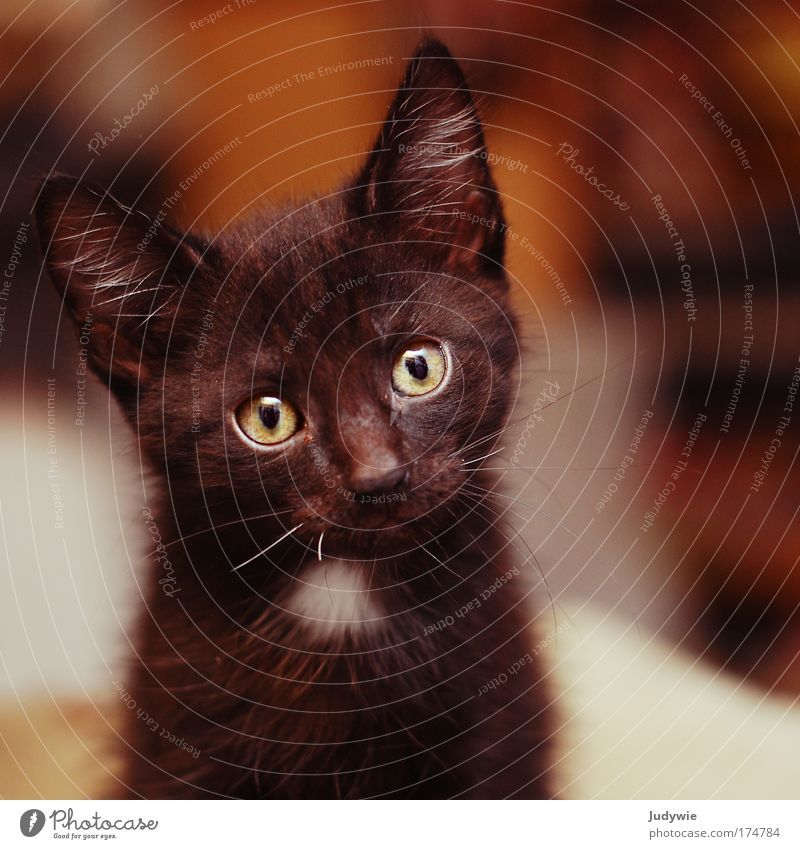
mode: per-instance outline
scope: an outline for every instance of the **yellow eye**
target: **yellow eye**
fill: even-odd
[[[392,371],[393,384],[396,391],[407,396],[417,396],[427,394],[439,386],[443,381],[447,366],[445,354],[440,346],[435,342],[427,340],[420,340],[413,343],[396,358]]]
[[[275,445],[288,439],[301,427],[301,420],[299,414],[290,402],[271,396],[257,396],[242,403],[236,410],[236,418],[239,426],[246,436],[258,444]]]

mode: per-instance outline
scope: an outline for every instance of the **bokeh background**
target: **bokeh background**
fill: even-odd
[[[528,356],[516,430],[496,460],[508,494],[507,518],[535,553],[551,594],[555,619],[584,644],[613,639],[602,627],[574,626],[588,610],[596,623],[612,622],[629,655],[585,655],[615,720],[599,732],[607,747],[669,695],[690,694],[673,706],[684,750],[709,733],[691,696],[708,687],[726,687],[710,718],[741,730],[757,715],[768,720],[749,750],[778,743],[783,723],[796,723],[800,688],[800,480],[797,457],[800,441],[799,224],[800,10],[793,0],[653,4],[639,0],[553,0],[539,4],[506,0],[362,0],[337,4],[275,1],[6,0],[0,9],[0,523],[0,736],[0,796],[90,795],[94,773],[114,771],[101,739],[113,722],[99,706],[113,698],[145,565],[135,444],[102,386],[88,385],[85,408],[79,407],[79,345],[43,272],[30,211],[40,178],[56,170],[83,177],[176,226],[213,232],[233,225],[250,207],[332,190],[354,171],[370,147],[408,56],[425,32],[442,38],[461,62],[476,93],[510,228],[509,263]],[[585,765],[567,795],[745,793],[757,785],[729,783],[721,764],[698,786],[688,772],[671,783],[613,783],[625,747],[605,758],[577,726]],[[699,677],[666,685],[633,673],[656,646],[646,669],[676,658]],[[650,775],[678,749],[651,750]]]

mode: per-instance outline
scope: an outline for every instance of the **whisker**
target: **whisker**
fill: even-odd
[[[323,538],[325,531],[323,530],[320,534],[318,545],[317,549],[318,559],[321,563],[322,559],[322,544]]]
[[[498,438],[503,433],[511,427],[526,418],[528,417],[524,415],[521,419],[510,422],[494,431],[470,443],[468,443],[460,448],[451,455],[452,458],[462,455],[468,451],[494,438]]]
[[[503,507],[503,514],[498,513],[487,501],[488,496],[492,494],[488,490],[484,490],[485,494],[481,499],[471,492],[464,492],[465,497],[469,498],[473,502],[475,509],[482,506],[504,521],[514,533],[515,537],[525,546],[533,558],[553,604],[554,621],[555,625],[555,604],[547,582],[546,576],[527,542],[522,535],[522,531],[517,531],[505,517],[505,513],[510,513],[523,520],[529,518],[507,506]],[[580,535],[574,531],[553,515],[545,511],[541,507],[536,509],[546,517],[554,521],[555,525],[578,540]],[[619,582],[613,574],[614,570],[601,560],[597,561],[608,570],[608,576],[615,585],[619,586]],[[635,616],[627,601],[627,596],[623,595],[622,600],[633,621]],[[562,612],[573,625],[571,619],[561,607]]]
[[[497,517],[493,524],[497,532],[511,545],[516,548],[514,544],[514,540],[518,540],[527,550],[529,557],[528,559],[533,561],[544,585],[548,596],[553,616],[554,629],[557,630],[557,615],[555,601],[545,573],[527,541],[522,536],[520,531],[514,528],[508,520],[485,502],[480,502],[477,506],[482,506],[492,514]],[[511,538],[500,528],[496,524],[497,521],[505,521],[512,533]]]
[[[285,533],[264,549],[252,557],[235,567],[232,571],[236,571],[246,565],[252,562],[264,554],[293,533],[301,527],[305,523],[301,523],[296,526]]]
[[[562,529],[576,539],[580,538],[579,534],[571,529],[567,526],[553,514],[545,511],[541,505],[533,505],[519,499],[516,499],[494,490],[487,490],[472,484],[473,492],[462,487],[459,491],[463,492],[465,496],[480,497],[480,501],[485,504],[487,500],[492,496],[496,496],[510,500],[514,504],[518,504],[524,506],[533,511],[540,514],[554,522],[556,526]],[[523,514],[513,509],[511,505],[506,505],[502,508],[504,513],[511,513],[519,518],[527,521],[530,517]]]
[[[599,380],[611,371],[637,358],[640,354],[633,354],[626,358],[605,369],[598,375],[583,382],[564,394],[559,396],[552,401],[538,408],[537,413],[569,397],[579,390]]]
[[[504,433],[513,427],[526,420],[530,417],[531,413],[526,413],[517,418],[509,421],[503,426],[489,434],[463,446],[452,454],[451,458],[459,456],[491,439],[498,438]]]
[[[484,460],[501,452],[505,450],[505,446],[501,446],[501,447],[481,457],[476,458],[462,461],[462,465],[466,465]]]
[[[168,547],[202,534],[209,533],[235,524],[247,522],[293,512],[293,508],[279,511],[270,511],[265,513],[247,517],[241,517],[224,523],[209,525],[211,526],[182,536],[163,544]]]
[[[516,470],[533,471],[547,470],[548,471],[580,471],[589,472],[605,470],[614,471],[618,470],[619,466],[600,466],[584,467],[562,466],[523,466],[512,464],[508,466],[482,466],[474,470],[465,470],[468,471],[485,470],[492,471],[512,471]],[[649,469],[653,468],[653,464],[632,464],[626,468],[638,468]]]
[[[494,489],[488,490],[470,481],[467,481],[464,486],[470,486],[479,491],[484,492],[488,495],[491,495],[506,499],[513,504],[519,504],[535,511],[540,511],[541,507],[538,505],[532,505],[516,497],[507,495]]]
[[[441,590],[443,596],[447,596],[455,602],[456,600],[450,589],[445,588],[436,573],[437,572],[436,567],[433,567],[425,573],[426,577],[428,575],[433,578],[433,579]],[[431,554],[421,543],[417,543],[417,547],[423,548],[429,555]]]
[[[546,404],[536,408],[534,412],[538,413],[569,397],[579,390],[588,386],[604,377],[605,375],[623,365],[634,360],[640,354],[632,354],[632,355],[603,370],[600,374],[588,379],[575,387]],[[461,448],[452,455],[454,457],[464,453],[480,444],[500,435],[511,427],[527,419],[532,413],[525,413],[521,417],[510,422],[496,431],[473,442]]]
[[[462,579],[461,576],[457,573],[444,562],[427,549],[425,545],[419,542],[419,547],[428,554],[438,563],[454,575],[461,583]]]
[[[369,607],[369,598],[371,591],[372,583],[376,567],[377,557],[373,558],[372,570],[371,570],[366,592],[364,595],[364,607],[363,618],[366,619]]]
[[[547,580],[547,577],[527,541],[521,535],[521,531],[517,530],[504,515],[510,512],[520,518],[525,518],[508,507],[504,507],[502,514],[485,501],[492,494],[486,489],[480,497],[461,488],[457,491],[462,493],[467,502],[462,505],[467,508],[470,514],[474,513],[489,521],[487,530],[494,529],[506,543],[498,554],[500,554],[509,545],[518,551],[524,558],[524,564],[532,560],[546,588],[555,623],[556,619],[555,602]],[[487,564],[494,558],[486,554],[479,542],[480,537],[475,537],[470,534],[472,541],[482,553]],[[497,525],[498,521],[503,521],[508,527],[512,533],[511,537]],[[515,544],[514,540],[518,540],[527,551],[527,555]],[[478,511],[481,506],[489,512],[490,516],[484,516]],[[454,511],[447,507],[448,512],[459,521]]]

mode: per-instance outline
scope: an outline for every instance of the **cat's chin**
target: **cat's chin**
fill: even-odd
[[[457,527],[461,523],[451,510],[443,509],[424,512],[412,505],[405,504],[359,510],[346,520],[334,521],[328,517],[328,525],[322,531],[322,554],[346,559],[365,559],[393,557],[401,557],[419,550],[424,545],[444,533]],[[319,533],[314,532],[314,538],[309,547],[317,548]]]
[[[397,535],[388,530],[379,529],[375,532],[369,532],[357,531],[347,534],[340,539],[334,539],[324,545],[323,552],[325,556],[330,556],[346,560],[368,560],[376,558],[381,559],[402,556],[418,547],[409,534]]]
[[[368,560],[401,557],[419,549],[420,544],[426,539],[430,539],[429,535],[416,533],[413,524],[390,518],[385,520],[379,526],[368,528],[329,528],[324,532],[323,541],[320,547],[323,557],[333,557],[345,560]],[[318,537],[312,548],[317,549]]]

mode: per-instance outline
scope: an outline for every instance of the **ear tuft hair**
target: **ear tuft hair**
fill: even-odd
[[[92,323],[90,361],[95,371],[120,394],[129,393],[146,374],[150,353],[165,350],[168,332],[167,317],[173,314],[182,289],[197,268],[202,252],[199,245],[166,225],[122,204],[111,196],[67,176],[57,175],[46,180],[41,187],[35,208],[38,229],[50,275],[76,324]]]
[[[501,205],[488,165],[488,154],[475,104],[462,71],[445,46],[433,38],[424,41],[412,59],[358,183],[356,193],[358,214],[374,219],[375,227],[385,227],[387,222],[396,225],[399,237],[436,244],[447,267],[462,265],[489,274],[502,275],[505,225]]]

